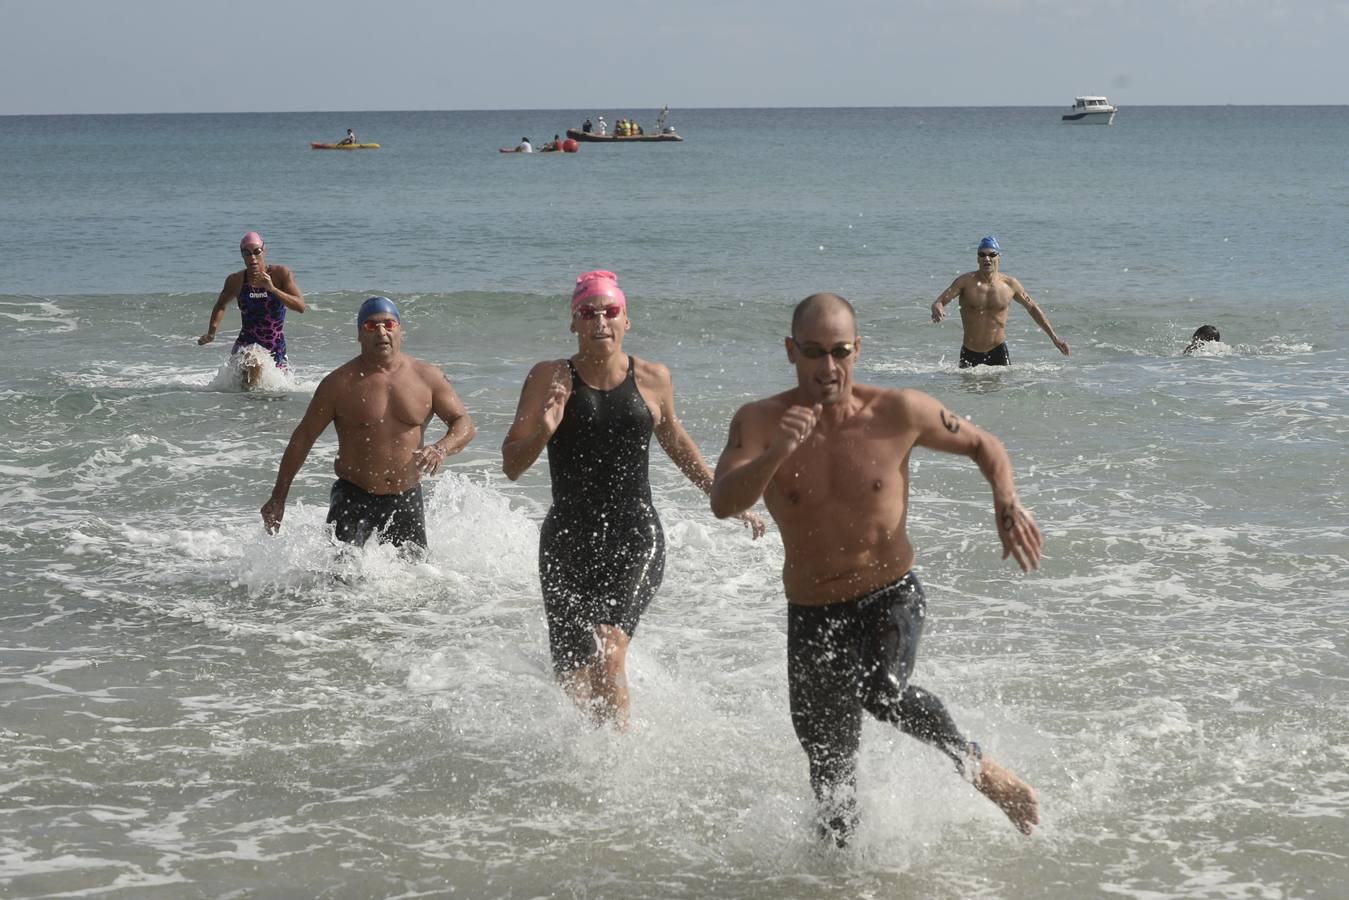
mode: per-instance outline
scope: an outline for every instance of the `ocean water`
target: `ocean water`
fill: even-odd
[[[1349,516],[1346,512],[1349,362],[1343,228],[1349,217],[1349,108],[1124,108],[1111,128],[1062,127],[1054,109],[673,110],[684,144],[584,146],[578,154],[498,155],[526,134],[538,145],[589,115],[655,117],[647,110],[0,118],[0,810],[0,892],[7,896],[748,898],[1341,897],[1349,880]],[[711,461],[739,404],[792,384],[781,346],[793,303],[814,290],[838,290],[859,308],[862,381],[923,389],[1001,437],[1047,540],[1044,568],[1028,577],[1000,559],[988,488],[969,460],[916,451],[910,524],[932,613],[914,680],[943,697],[963,729],[1039,790],[1044,824],[1027,840],[927,747],[869,722],[861,762],[862,830],[844,852],[815,842],[806,766],[787,717],[781,539],[717,521],[657,446],[651,479],[669,543],[665,582],[632,643],[633,731],[592,731],[552,682],[536,569],[538,527],[549,501],[544,462],[513,484],[500,475],[499,447],[530,364],[573,352],[565,301],[575,274],[599,266],[619,272],[634,318],[624,349],[669,365],[683,422]],[[267,537],[258,518],[286,441],[322,375],[354,354],[354,307],[376,291],[401,303],[409,353],[440,365],[466,401],[479,436],[428,485],[429,558],[411,563],[382,546],[339,556],[322,529],[335,442],[325,434],[297,479],[282,533]],[[195,345],[245,230],[264,233],[271,262],[292,266],[311,310],[286,322],[293,371],[248,394],[237,389],[227,355],[239,319],[231,308],[216,344]],[[1063,358],[1019,307],[1010,320],[1011,369],[958,371],[959,324],[930,324],[927,309],[989,234],[1074,352]],[[311,153],[350,126],[379,152]],[[1179,354],[1194,327],[1219,326],[1225,340],[1193,358]]]

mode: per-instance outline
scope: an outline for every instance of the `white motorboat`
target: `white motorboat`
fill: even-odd
[[[1117,110],[1104,96],[1080,96],[1075,98],[1074,103],[1070,110],[1061,117],[1063,122],[1075,124],[1111,124]]]

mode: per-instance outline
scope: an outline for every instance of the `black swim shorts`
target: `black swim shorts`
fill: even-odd
[[[399,546],[409,543],[425,548],[427,544],[424,516],[422,489],[420,484],[402,493],[386,495],[373,494],[347,480],[338,478],[332,485],[327,523],[334,526],[334,534],[339,541],[360,546],[365,544],[371,536],[378,534],[381,541]]]

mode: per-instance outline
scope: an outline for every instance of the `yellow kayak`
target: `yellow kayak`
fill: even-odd
[[[334,143],[311,142],[311,149],[320,150],[334,149],[339,150],[376,149],[380,149],[380,144],[376,143],[342,144]]]

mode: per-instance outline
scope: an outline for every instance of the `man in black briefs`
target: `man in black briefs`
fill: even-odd
[[[885,389],[853,382],[853,369],[860,350],[854,311],[844,298],[828,293],[809,296],[796,307],[785,351],[799,379],[796,388],[743,406],[733,418],[711,491],[712,512],[722,518],[748,509],[762,496],[781,532],[785,554],[783,576],[788,606],[788,677],[792,722],[809,762],[811,782],[821,809],[820,831],[843,846],[856,823],[855,774],[863,711],[936,747],[1026,835],[1039,820],[1037,795],[1024,781],[982,753],[977,744],[964,738],[937,697],[909,682],[926,613],[923,589],[913,571],[914,551],[906,532],[909,484],[908,460],[914,446],[970,456],[992,487],[997,530],[1006,556],[1012,555],[1025,572],[1039,566],[1041,538],[1032,515],[1019,504],[1008,455],[998,439],[955,415],[930,396],[914,390]]]
[[[360,354],[323,378],[282,457],[273,493],[260,511],[268,532],[276,532],[281,525],[290,486],[316,440],[331,422],[339,438],[335,468],[338,479],[331,488],[328,519],[339,541],[361,545],[378,532],[387,543],[426,546],[420,476],[435,474],[446,457],[460,451],[473,437],[476,429],[457,394],[440,369],[402,353],[401,317],[395,304],[386,297],[371,297],[361,305],[356,319]],[[446,435],[433,443],[423,444],[426,427],[435,415],[449,427]]]
[[[959,367],[966,368],[978,365],[1010,366],[1010,357],[1006,344],[1005,330],[1012,300],[1020,303],[1048,336],[1063,355],[1070,355],[1070,349],[1067,343],[1057,336],[1046,315],[1030,297],[1016,278],[999,272],[1000,247],[996,238],[990,235],[981,240],[977,253],[979,269],[959,276],[931,305],[932,321],[938,324],[945,318],[945,305],[958,296],[963,329],[963,336]]]

